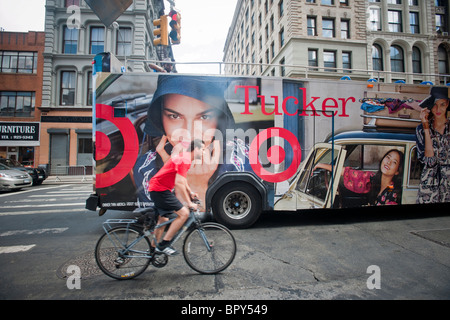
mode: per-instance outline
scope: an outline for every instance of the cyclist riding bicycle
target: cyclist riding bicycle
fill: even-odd
[[[186,176],[193,160],[202,158],[202,153],[205,147],[201,140],[194,140],[186,149],[177,154],[172,153],[171,157],[158,172],[149,182],[148,190],[156,208],[171,212],[175,212],[178,217],[172,222],[161,242],[160,239],[160,234],[155,235],[160,242],[156,245],[156,250],[164,253],[168,255],[173,255],[177,253],[171,246],[171,241],[174,236],[187,220],[189,216],[189,208],[196,210],[198,205],[192,202],[198,195],[193,193],[187,182]],[[159,215],[160,223],[168,219]],[[181,141],[180,147],[185,147]],[[185,205],[182,204],[179,199],[181,199]]]

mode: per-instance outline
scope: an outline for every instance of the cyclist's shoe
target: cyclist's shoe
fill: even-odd
[[[169,244],[165,245],[158,244],[156,248],[156,252],[160,252],[165,253],[165,254],[170,256],[177,255],[178,253],[174,248],[170,246],[170,242]]]

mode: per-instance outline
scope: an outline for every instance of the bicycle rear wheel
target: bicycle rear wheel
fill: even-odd
[[[200,273],[207,274],[213,274],[218,273],[226,269],[234,260],[236,253],[236,243],[234,238],[230,231],[225,227],[216,223],[205,223],[190,231],[185,238],[183,248],[183,255],[188,265],[194,270]]]
[[[151,261],[150,256],[151,245],[149,240],[146,236],[130,247],[131,243],[142,235],[142,231],[137,228],[132,226],[128,227],[118,227],[112,228],[109,232],[102,235],[96,244],[95,253],[95,259],[100,269],[107,275],[115,279],[123,280],[135,278],[145,271]]]

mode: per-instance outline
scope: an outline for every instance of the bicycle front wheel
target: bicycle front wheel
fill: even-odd
[[[143,235],[139,229],[132,227],[115,227],[100,237],[97,243],[95,250],[95,259],[100,269],[107,275],[115,279],[121,280],[134,278],[138,276],[146,270],[151,260],[150,255],[151,244],[148,238],[143,236],[138,242],[134,242]]]
[[[207,274],[213,274],[218,273],[226,269],[234,260],[236,253],[236,242],[231,232],[225,227],[216,223],[205,223],[207,224],[202,224],[197,228],[195,228],[188,233],[184,241],[183,250],[184,257],[188,265],[194,270],[200,273]]]

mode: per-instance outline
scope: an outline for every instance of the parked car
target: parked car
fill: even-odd
[[[10,168],[4,164],[0,163],[0,191],[18,190],[24,187],[32,186],[33,182],[32,177],[26,172],[22,170],[17,170]]]
[[[10,159],[0,158],[0,163],[5,165],[10,168],[13,169],[26,172],[27,173],[31,176],[33,181],[32,180],[33,185],[40,185],[47,177],[46,171],[42,168],[34,168],[25,166],[13,159]]]
[[[400,193],[399,204],[415,204],[419,186],[421,170],[421,165],[417,157],[417,150],[414,132],[399,133],[395,132],[373,132],[355,131],[341,133],[334,136],[334,151],[331,143],[317,143],[303,162],[291,183],[290,188],[278,201],[275,206],[279,210],[298,210],[314,208],[338,208],[361,207],[368,205],[368,195],[366,194],[352,192],[343,187],[341,175],[345,167],[360,170],[376,172],[380,166],[380,161],[387,151],[394,149],[402,152],[403,156],[399,178],[402,186]],[[314,169],[318,163],[334,164],[334,177],[328,170],[320,169]]]

